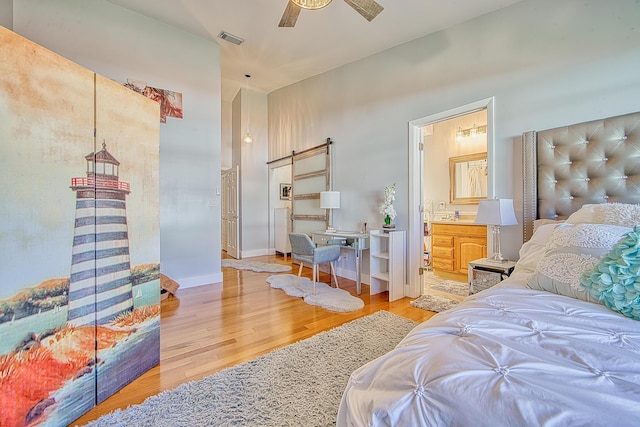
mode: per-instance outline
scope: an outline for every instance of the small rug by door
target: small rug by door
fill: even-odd
[[[300,297],[304,299],[305,303],[322,307],[330,311],[343,312],[348,312],[360,310],[364,307],[364,302],[359,298],[353,296],[347,291],[337,288],[333,288],[322,282],[316,282],[316,295],[312,294],[313,284],[310,279],[303,277],[300,278],[298,286],[296,287],[297,276],[292,274],[277,275],[269,276],[266,280],[272,288],[281,289],[289,296]]]
[[[228,259],[222,259],[221,264],[222,267],[227,267],[236,269],[241,270],[250,270],[256,272],[266,272],[273,273],[290,271],[292,270],[291,266],[272,263],[268,263],[257,261],[244,260]]]
[[[335,426],[338,409],[342,395],[351,373],[361,366],[393,349],[417,323],[385,311],[380,311],[274,351],[251,361],[228,368],[201,380],[190,382],[148,398],[143,403],[107,414],[87,425],[93,427],[136,426],[140,427],[191,426]]]
[[[441,282],[430,286],[429,285],[429,289],[451,294],[465,297],[469,295],[469,284],[467,283],[450,280],[445,280]]]
[[[410,302],[411,306],[434,312],[442,312],[454,307],[465,297],[469,295],[469,286],[467,283],[450,280],[444,280],[444,281],[427,286],[424,294],[417,299]]]
[[[421,296],[417,299],[410,302],[410,305],[419,308],[430,311],[436,312],[440,312],[445,311],[457,305],[459,301],[435,295],[426,294]]]

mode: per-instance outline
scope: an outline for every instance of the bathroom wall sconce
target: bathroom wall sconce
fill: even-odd
[[[459,127],[456,133],[456,141],[460,141],[466,138],[473,137],[482,134],[486,134],[487,130],[487,125],[477,126],[475,123],[471,128],[465,129]]]

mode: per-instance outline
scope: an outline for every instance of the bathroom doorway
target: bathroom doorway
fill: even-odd
[[[420,295],[423,289],[423,273],[428,270],[424,261],[430,262],[430,223],[435,219],[453,219],[456,212],[465,218],[473,218],[477,209],[477,203],[453,198],[450,185],[443,185],[444,182],[449,183],[452,178],[450,171],[450,159],[460,158],[479,153],[486,153],[486,182],[483,189],[482,198],[494,196],[494,185],[492,168],[494,147],[493,138],[493,97],[409,122],[409,155],[409,183],[408,272],[407,279],[408,285],[407,296],[414,298]]]

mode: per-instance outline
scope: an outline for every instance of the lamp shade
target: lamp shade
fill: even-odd
[[[507,226],[512,225],[517,225],[517,220],[516,218],[512,199],[487,199],[485,200],[480,200],[478,210],[475,221],[476,224]]]
[[[321,191],[320,194],[320,208],[329,209],[333,209],[340,208],[340,192],[336,191]]]

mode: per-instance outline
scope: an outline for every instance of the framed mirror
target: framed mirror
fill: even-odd
[[[478,204],[479,200],[487,198],[487,152],[479,153],[449,158],[450,186],[450,203],[455,204]]]

